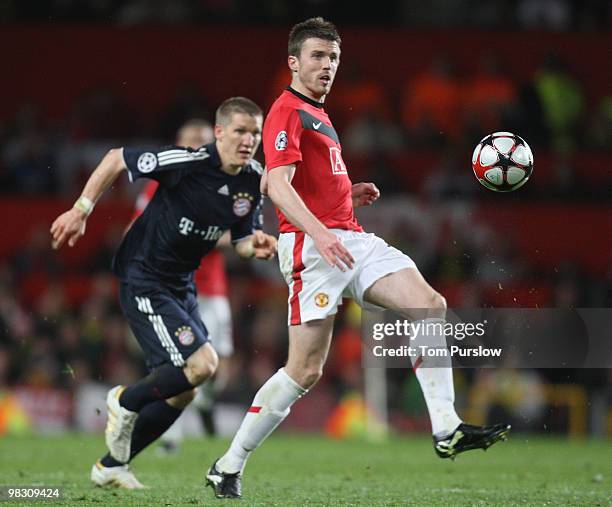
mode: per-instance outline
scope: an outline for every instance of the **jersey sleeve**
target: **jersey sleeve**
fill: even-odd
[[[152,150],[125,147],[123,151],[123,155],[128,171],[130,182],[142,177],[150,178],[165,186],[174,186],[181,178],[185,172],[193,169],[194,163],[204,160],[210,156],[205,147],[195,149],[173,146]]]
[[[302,155],[300,145],[302,130],[302,125],[298,114],[296,110],[288,107],[283,107],[269,114],[266,120],[263,131],[263,144],[266,166],[268,171],[276,167],[298,163],[302,161]]]

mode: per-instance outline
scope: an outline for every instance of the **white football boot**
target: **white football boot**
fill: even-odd
[[[125,387],[123,386],[116,386],[109,391],[107,397],[107,404],[108,418],[105,433],[106,444],[112,457],[122,463],[127,463],[130,458],[132,432],[138,413],[126,409],[119,404],[119,398]]]
[[[127,489],[143,489],[148,488],[139,481],[130,470],[128,465],[124,465],[115,467],[104,467],[98,460],[92,467],[90,478],[92,482],[97,486],[102,487],[113,487]]]

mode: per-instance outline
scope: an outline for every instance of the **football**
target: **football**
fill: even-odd
[[[499,192],[508,192],[518,189],[528,181],[533,171],[533,154],[527,142],[518,135],[507,132],[496,132],[484,137],[475,148],[472,158],[472,168],[477,179],[482,185],[491,190]]]

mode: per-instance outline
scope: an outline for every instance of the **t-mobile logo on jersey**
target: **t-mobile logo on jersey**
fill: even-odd
[[[333,175],[347,174],[347,170],[342,158],[340,149],[335,147],[330,147],[330,158]]]
[[[182,217],[179,224],[179,232],[182,234],[187,236],[189,232],[193,230],[194,226],[194,222],[186,217]]]
[[[224,232],[218,226],[214,226],[210,225],[205,228],[200,229],[194,228],[195,222],[185,217],[182,217],[179,223],[179,231],[181,234],[186,236],[190,233],[200,235],[203,240],[208,241],[217,241],[221,236]]]

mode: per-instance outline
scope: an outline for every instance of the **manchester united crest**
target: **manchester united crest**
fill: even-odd
[[[320,308],[324,308],[328,305],[329,301],[329,298],[327,294],[321,292],[315,295],[315,302],[316,306]]]

